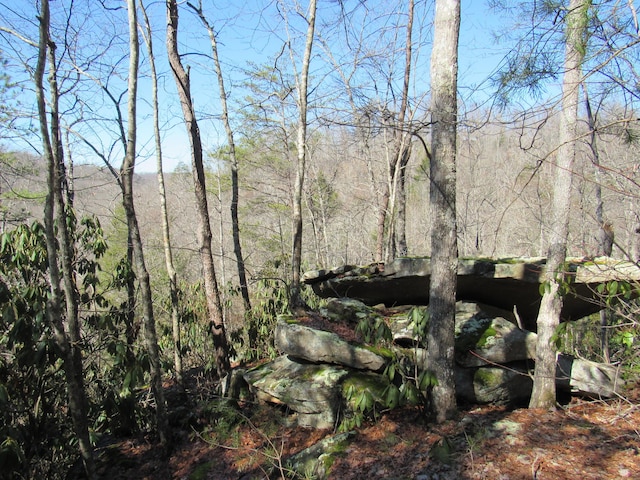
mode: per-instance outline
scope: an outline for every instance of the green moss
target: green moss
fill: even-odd
[[[491,342],[490,338],[494,338],[497,334],[497,332],[493,327],[489,326],[489,327],[485,329],[480,338],[476,341],[475,346],[476,344],[476,348],[484,348],[484,347],[488,345],[486,344]]]
[[[463,324],[461,328],[456,328],[456,349],[461,352],[478,348],[482,348],[487,342],[489,338],[496,335],[496,331],[491,327],[492,319],[475,316]]]
[[[385,377],[380,375],[362,372],[353,372],[344,379],[342,385],[342,396],[349,405],[364,393],[368,393],[376,404],[380,404],[384,403],[384,396],[389,384],[389,380]]]
[[[500,385],[503,381],[501,370],[497,369],[479,368],[474,375],[474,382],[482,386],[490,387],[494,387]]]
[[[343,391],[346,391],[349,387],[353,387],[359,390],[368,389],[371,391],[377,391],[382,392],[388,386],[388,380],[384,376],[363,372],[351,372],[344,380],[342,384]]]
[[[287,324],[298,324],[299,322],[297,318],[292,315],[291,315],[282,314],[278,316],[278,321],[281,321]]]
[[[394,355],[392,350],[388,348],[380,346],[360,345],[361,347],[366,349],[384,358],[389,359],[393,359]]]
[[[212,470],[214,463],[213,461],[198,465],[189,476],[189,480],[202,480],[207,478],[209,472]]]
[[[307,368],[304,372],[300,377],[300,379],[305,380],[313,380],[321,376],[324,376],[329,370],[329,365],[319,364],[314,367]]]

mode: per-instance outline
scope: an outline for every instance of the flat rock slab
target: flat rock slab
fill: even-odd
[[[431,267],[429,258],[399,258],[388,264],[374,264],[362,267],[344,266],[333,269],[308,272],[303,277],[304,282],[312,286],[315,293],[322,298],[345,297],[359,300],[368,305],[384,304],[388,306],[399,305],[426,305],[428,301]],[[546,281],[546,258],[471,258],[459,260],[457,294],[459,300],[475,301],[518,313],[525,330],[536,331],[535,323],[540,303],[540,284]],[[596,289],[599,284],[613,280],[640,280],[640,269],[633,263],[603,257],[594,259],[567,259],[568,273],[572,282],[572,294],[565,297],[562,315],[563,320],[575,320],[599,311],[602,307],[597,300]]]
[[[583,359],[573,357],[569,355],[559,354],[557,360],[556,376],[558,388],[570,391],[573,394],[595,398],[611,398],[620,391],[622,386],[620,376],[619,366],[599,363]]]
[[[377,371],[383,369],[387,362],[383,357],[361,346],[350,344],[334,333],[318,330],[294,323],[284,317],[280,317],[276,326],[274,342],[277,349],[284,354],[316,363],[338,364],[356,369]]]

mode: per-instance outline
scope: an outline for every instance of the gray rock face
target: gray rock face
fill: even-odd
[[[305,326],[289,323],[281,318],[277,323],[275,334],[275,345],[279,351],[290,356],[318,363],[337,364],[356,369],[376,371],[383,369],[387,362],[384,358],[361,346],[351,345],[334,333],[316,330]]]
[[[341,297],[345,296],[359,300],[368,305],[383,303],[387,305],[427,305],[431,271],[429,258],[399,258],[386,265],[376,264],[363,267],[349,266],[311,272],[304,275],[303,280],[312,287],[315,293],[322,298]],[[546,280],[546,258],[473,258],[459,260],[457,292],[458,299],[482,303],[512,312],[516,310],[525,329],[536,332],[536,319],[541,297],[539,291],[540,284]],[[562,320],[575,320],[599,311],[602,307],[595,296],[597,284],[613,280],[640,280],[640,268],[632,263],[603,257],[594,259],[568,259],[568,269],[572,284],[573,293],[565,297],[562,312]]]
[[[340,298],[332,298],[328,299],[326,306],[320,309],[320,313],[333,321],[346,322],[356,324],[363,319],[369,318],[374,313],[370,307],[358,300],[345,297]]]
[[[620,387],[619,368],[614,365],[599,363],[566,355],[560,354],[557,360],[557,366],[556,375],[558,388],[583,396],[609,398],[614,396]]]
[[[487,366],[480,368],[455,368],[456,393],[459,398],[470,403],[480,403],[513,404],[525,401],[530,397],[532,389],[532,379],[527,369],[515,368],[507,369]]]
[[[355,432],[351,431],[327,437],[318,443],[302,451],[290,458],[285,463],[287,469],[297,473],[300,478],[305,478],[324,479],[328,478],[332,464],[336,456],[343,455],[349,443],[355,435]]]
[[[508,313],[475,304],[476,308],[472,311],[468,311],[469,305],[459,301],[468,309],[461,312],[459,307],[456,316],[456,362],[463,367],[470,367],[483,366],[489,364],[505,364],[517,361],[535,359],[535,352],[537,335],[519,328],[506,318],[513,316]]]
[[[287,356],[281,356],[275,360],[245,373],[244,377],[260,401],[284,405],[298,414],[298,425],[316,428],[332,428],[336,425],[338,408],[341,400],[339,396],[340,380],[349,374],[349,370],[342,367],[323,364],[313,364],[294,360]]]

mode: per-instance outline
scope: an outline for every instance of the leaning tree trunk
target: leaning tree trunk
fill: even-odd
[[[190,91],[190,79],[181,62],[177,46],[178,24],[179,18],[176,0],[167,0],[167,47],[168,57],[177,87],[191,149],[192,170],[194,185],[196,214],[199,222],[198,236],[200,257],[203,265],[203,277],[206,301],[214,349],[214,355],[218,375],[222,378],[230,370],[229,357],[229,351],[223,319],[223,313],[213,259],[212,246],[212,236],[209,215],[201,138]]]
[[[86,394],[83,378],[80,328],[78,314],[78,300],[72,264],[73,256],[73,249],[68,228],[62,189],[61,169],[64,161],[61,142],[58,106],[59,95],[56,70],[55,47],[49,33],[50,13],[48,0],[42,0],[39,21],[39,48],[35,73],[36,92],[40,127],[44,155],[47,161],[47,184],[48,188],[44,211],[44,220],[51,295],[47,302],[47,317],[54,333],[54,338],[62,356],[64,368],[70,413],[84,468],[88,478],[96,478],[93,451],[89,437]],[[47,122],[46,100],[43,80],[47,59],[49,63],[50,118],[51,124]],[[59,268],[59,261],[62,266],[62,277]],[[63,291],[65,308],[63,312]],[[58,255],[58,247],[61,251],[61,256]],[[57,229],[53,217],[57,220]]]
[[[240,228],[238,215],[239,195],[238,160],[236,154],[234,135],[229,119],[226,90],[225,91],[224,80],[218,54],[217,41],[215,32],[213,26],[207,21],[202,8],[202,2],[199,0],[197,10],[193,5],[187,4],[194,9],[207,29],[209,36],[211,45],[215,71],[218,81],[219,93],[222,110],[222,118],[226,133],[229,150],[229,156],[231,163],[231,180],[232,196],[230,209],[232,224],[232,231],[235,256],[240,286],[240,290],[244,305],[245,312],[249,312],[251,308],[244,258],[242,252],[240,237]]]
[[[430,216],[432,220],[431,231],[431,277],[429,297],[430,315],[427,339],[428,345],[428,366],[438,381],[432,391],[432,400],[436,421],[442,422],[452,417],[456,412],[454,373],[454,336],[458,257],[457,246],[456,205],[457,73],[457,56],[460,21],[460,0],[436,0],[434,41],[431,59],[431,78],[432,158],[430,170]]]
[[[128,87],[128,124],[125,156],[120,170],[123,206],[127,220],[127,225],[133,252],[136,273],[140,289],[144,331],[144,340],[149,357],[151,380],[151,387],[156,404],[156,418],[157,428],[161,445],[167,448],[169,441],[168,422],[166,405],[162,383],[162,371],[156,331],[153,303],[149,274],[145,264],[142,242],[133,199],[133,178],[136,155],[136,133],[137,88],[139,53],[138,28],[135,0],[127,0],[129,28],[130,53]]]
[[[530,408],[555,408],[556,400],[556,351],[552,339],[559,322],[563,301],[562,292],[565,281],[564,265],[566,257],[571,194],[572,172],[575,154],[579,96],[579,87],[581,79],[581,68],[585,46],[584,35],[588,20],[588,11],[591,0],[571,0],[565,21],[566,25],[565,65],[562,89],[562,106],[559,137],[560,143],[557,154],[551,210],[551,222],[550,241],[547,259],[547,280],[537,320],[538,335],[536,349],[536,361],[532,395],[530,402]]]

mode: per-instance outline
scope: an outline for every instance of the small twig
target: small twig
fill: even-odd
[[[537,480],[538,478],[538,473],[540,470],[543,462],[542,461],[538,462],[539,458],[539,455],[536,455],[535,459],[533,461],[532,466],[531,464],[532,478],[533,480]]]
[[[517,322],[518,327],[522,330],[525,330],[520,316],[517,310],[517,306],[515,304],[513,308],[513,313],[515,318]]]

